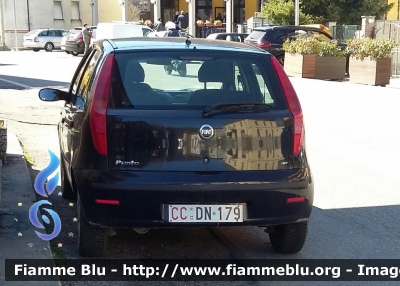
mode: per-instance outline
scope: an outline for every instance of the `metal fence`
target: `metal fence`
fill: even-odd
[[[337,40],[343,42],[347,41],[346,40],[354,38],[356,31],[361,29],[362,28],[358,25],[344,25],[340,26],[333,26],[331,30],[332,30],[332,36]]]
[[[400,21],[378,20],[375,24],[374,38],[379,39],[390,39],[396,41],[398,45],[397,47],[393,49],[392,62],[392,76],[396,77],[400,77]]]

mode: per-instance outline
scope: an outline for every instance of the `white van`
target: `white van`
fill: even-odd
[[[96,37],[95,41],[106,39],[128,38],[135,37],[147,37],[148,34],[153,31],[152,29],[147,26],[135,24],[119,22],[114,22],[112,23],[98,23],[96,33]]]

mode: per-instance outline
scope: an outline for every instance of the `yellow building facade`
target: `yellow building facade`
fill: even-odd
[[[196,0],[196,15],[200,16],[204,20],[208,19],[214,21],[219,14],[223,17],[225,12],[226,2],[223,0]],[[233,8],[233,17],[234,23],[241,23],[254,16],[255,12],[260,10],[261,0],[231,0],[234,1]],[[184,0],[162,0],[161,5],[161,16],[164,22],[170,21],[174,19],[175,12],[183,11],[188,12],[188,3]]]
[[[122,9],[118,1],[119,0],[98,0],[98,22],[103,22],[122,21]],[[80,11],[82,22],[89,24],[87,25],[92,25],[92,8],[90,5],[90,1],[80,1]],[[98,23],[93,23],[96,25]]]
[[[392,8],[388,13],[387,16],[387,20],[400,20],[400,0],[388,0],[388,4],[394,3],[392,4],[394,4]]]

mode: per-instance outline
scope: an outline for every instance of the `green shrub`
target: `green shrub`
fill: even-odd
[[[293,54],[314,54],[318,56],[341,57],[346,56],[346,51],[342,50],[338,45],[338,41],[321,41],[316,38],[312,37],[302,37],[295,40],[286,40],[283,45],[283,49],[288,53]]]
[[[363,59],[367,57],[371,57],[373,59],[386,58],[390,57],[393,53],[393,49],[398,44],[393,40],[379,39],[365,38],[360,39],[351,39],[347,41],[347,50],[349,54],[357,59]]]

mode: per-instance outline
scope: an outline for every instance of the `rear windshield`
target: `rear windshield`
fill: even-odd
[[[255,30],[249,35],[249,39],[253,40],[257,40],[261,38],[265,35],[266,32],[264,31],[259,31]]]
[[[158,52],[136,53],[116,53],[116,58],[110,107],[117,108],[162,109],[198,109],[215,104],[228,103],[258,103],[270,105],[273,109],[285,109],[286,105],[281,92],[281,88],[271,64],[268,55],[260,55],[228,54],[205,52],[198,53],[188,52],[162,53]]]
[[[37,34],[40,30],[36,29],[38,30],[33,30],[27,33],[26,36]]]

